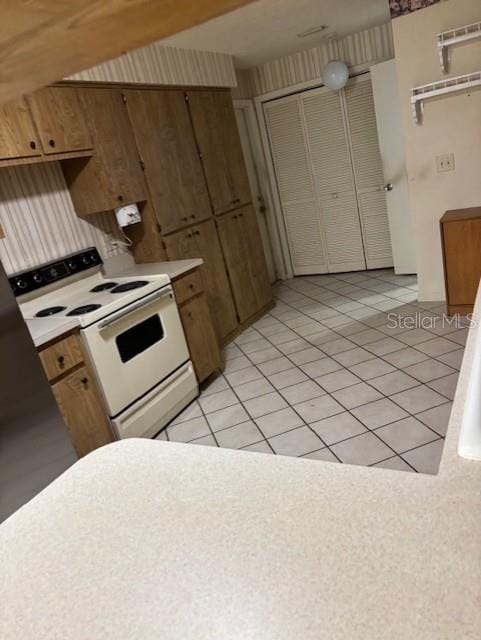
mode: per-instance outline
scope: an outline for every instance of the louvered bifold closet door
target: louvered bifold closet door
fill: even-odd
[[[363,246],[349,147],[340,95],[324,88],[303,92],[301,99],[305,121],[305,127],[314,181],[317,191],[320,208],[321,222],[326,240],[329,272],[337,272],[366,269]]]
[[[345,89],[345,100],[347,119],[350,136],[353,166],[356,183],[361,221],[363,231],[367,268],[381,268],[393,266],[393,262],[384,185],[383,170],[377,132],[375,112],[371,81],[367,76],[351,80]]]
[[[291,96],[263,104],[273,161],[286,230],[294,275],[298,275],[327,272],[328,268],[320,223],[318,204],[312,178],[300,107],[300,100],[298,96]]]

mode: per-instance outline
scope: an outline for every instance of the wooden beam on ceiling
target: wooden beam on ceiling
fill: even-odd
[[[45,85],[61,79],[132,50],[201,23],[247,4],[253,0],[0,0],[0,102],[4,102]]]

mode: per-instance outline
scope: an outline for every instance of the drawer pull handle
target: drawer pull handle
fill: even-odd
[[[194,288],[194,284],[189,284],[189,287],[192,291]]]
[[[32,149],[36,149],[36,142],[34,141],[30,141],[30,148]]]
[[[55,147],[55,141],[52,139],[50,139],[48,143],[51,147]]]
[[[64,366],[65,362],[65,357],[63,355],[59,355],[61,356],[58,356],[57,361],[60,367]]]
[[[81,384],[85,387],[86,387],[88,383],[88,379],[87,377],[83,377],[81,380]]]

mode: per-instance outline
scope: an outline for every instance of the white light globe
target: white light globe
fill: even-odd
[[[323,81],[325,86],[332,90],[340,90],[345,86],[349,78],[349,73],[348,68],[344,62],[338,61],[331,61],[325,67],[323,75]]]

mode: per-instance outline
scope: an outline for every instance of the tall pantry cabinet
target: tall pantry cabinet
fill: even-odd
[[[203,274],[204,286],[219,341],[225,344],[241,324],[246,323],[269,305],[273,299],[255,212],[250,205],[252,199],[230,92],[223,90],[142,89],[124,91],[124,100],[133,130],[146,180],[152,206],[143,216],[142,224],[149,227],[150,233],[144,233],[133,252],[139,262],[148,256],[148,260],[177,259],[200,257],[204,260]],[[161,236],[165,254],[157,257],[153,245],[152,231],[155,227]]]

